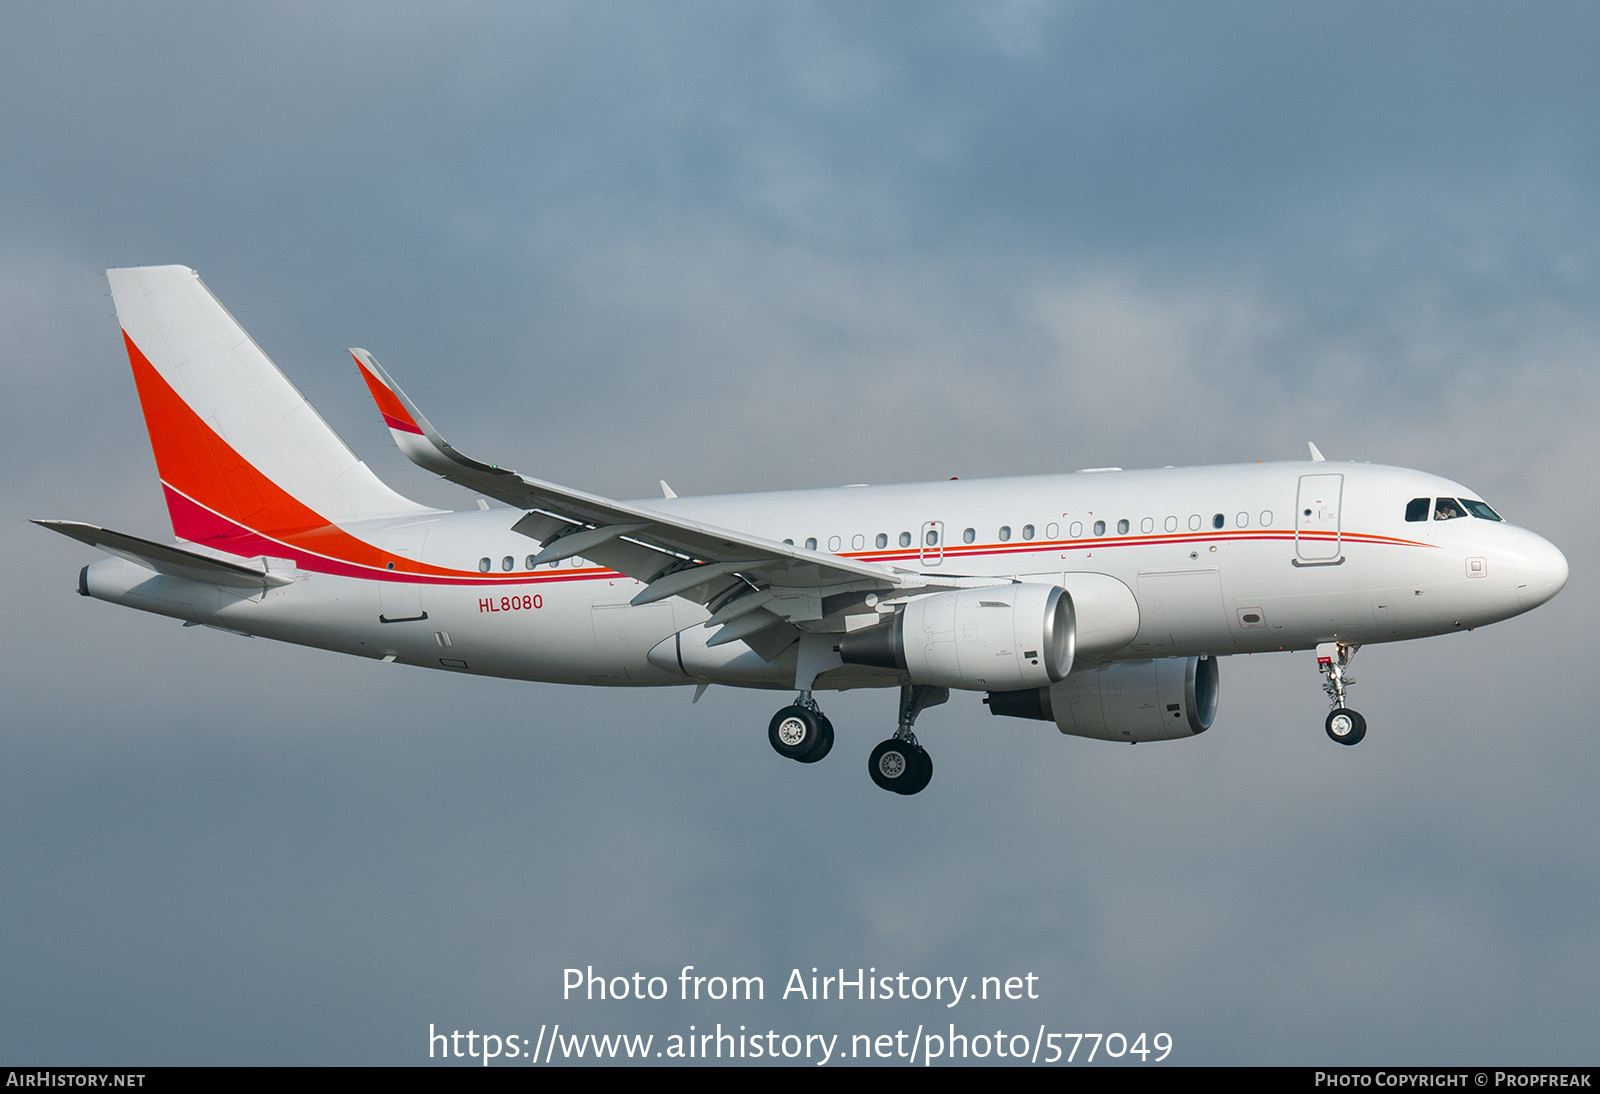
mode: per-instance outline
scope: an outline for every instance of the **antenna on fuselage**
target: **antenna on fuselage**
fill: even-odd
[[[1317,447],[1314,442],[1307,441],[1310,453],[1310,457],[1313,462],[1325,462],[1325,458]]]

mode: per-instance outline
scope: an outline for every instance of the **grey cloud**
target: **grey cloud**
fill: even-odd
[[[1595,455],[1592,12],[1586,6],[1358,5],[1310,13],[1259,5],[953,5],[916,20],[893,6],[555,5],[232,12],[160,5],[17,9],[2,46],[0,261],[9,651],[5,660],[0,1055],[42,1063],[420,1062],[428,1023],[531,1033],[539,1021],[668,1032],[721,1021],[873,1032],[940,1018],[915,1005],[563,1004],[561,969],[760,972],[773,990],[793,966],[1041,975],[1046,1003],[983,1011],[984,1021],[1172,1032],[1179,1062],[1569,1062],[1593,1038],[1595,742],[1586,695]],[[664,476],[684,493],[1066,468],[1297,457],[1312,438],[1332,457],[1404,463],[1458,477],[1568,551],[1572,583],[1538,613],[1467,635],[1362,651],[1355,676],[1373,731],[1359,750],[1332,750],[1309,656],[1228,659],[1218,725],[1190,743],[1118,749],[991,717],[970,695],[924,716],[939,775],[921,800],[890,801],[863,778],[864,748],[891,726],[890,695],[829,697],[841,744],[827,763],[797,773],[760,740],[775,695],[567,689],[425,674],[191,629],[72,596],[75,571],[93,555],[25,523],[27,517],[75,517],[160,536],[168,528],[100,269],[142,261],[191,263],[361,455],[402,491],[470,505],[397,457],[342,351],[367,344],[464,450],[591,489],[639,497]]]

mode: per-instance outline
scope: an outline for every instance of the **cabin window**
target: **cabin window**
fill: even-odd
[[[814,551],[817,550],[818,542],[815,537],[808,537],[805,541],[805,549]]]
[[[1223,513],[1216,513],[1212,520],[1212,527],[1219,530],[1225,527],[1225,518]]]
[[[535,555],[528,555],[525,560],[525,568],[532,571],[535,567]]]
[[[1070,537],[1075,539],[1081,537],[1083,530],[1083,526],[1081,522],[1073,522],[1070,527],[1069,531]]]
[[[828,548],[830,552],[838,552],[842,547],[842,539],[838,536],[833,536],[828,540],[829,544]]]
[[[876,547],[880,549],[886,548],[888,543],[888,537],[886,533],[881,533],[881,532],[876,535],[875,542]]]
[[[485,557],[480,559],[478,566],[479,571],[483,573],[490,573],[492,566],[491,558]]]
[[[1022,532],[1022,539],[1030,541],[1035,537],[1035,526],[1028,524],[1023,527]]]
[[[1012,531],[1010,526],[1000,526],[998,533],[998,538],[1000,542],[1007,542],[1011,539]]]
[[[865,537],[859,533],[852,537],[852,549],[858,551],[864,548],[865,541]]]
[[[1141,529],[1143,533],[1151,533],[1154,528],[1154,522],[1152,517],[1145,517],[1141,523]]]
[[[1202,523],[1202,517],[1198,514],[1193,514],[1189,519],[1189,527],[1191,531],[1196,531],[1200,530]]]
[[[975,542],[976,534],[974,528],[969,527],[963,530],[962,538],[964,543],[971,544]]]
[[[1269,509],[1260,513],[1260,524],[1265,527],[1271,526],[1272,520],[1272,513]]]
[[[502,570],[506,572],[511,572],[515,566],[515,559],[511,556],[504,556],[501,563]]]
[[[1413,498],[1406,506],[1404,519],[1408,522],[1421,522],[1427,520],[1431,506],[1431,499],[1427,497]]]
[[[1105,521],[1101,520],[1095,522],[1093,526],[1093,534],[1096,536],[1104,536],[1106,529]]]
[[[1455,498],[1439,497],[1435,505],[1434,514],[1434,520],[1445,520],[1461,518],[1467,515]]]
[[[1059,538],[1059,525],[1052,523],[1045,528],[1045,537],[1052,540]]]
[[[897,539],[901,547],[909,547],[912,542],[912,534],[908,531],[902,531]]]
[[[1249,523],[1249,515],[1245,512],[1239,512],[1236,516],[1236,525],[1241,528],[1247,527]]]
[[[1165,521],[1164,526],[1166,532],[1175,532],[1178,527],[1178,518],[1175,516],[1168,516]]]
[[[783,540],[783,544],[790,546],[794,546],[794,540],[791,538],[787,538]]]
[[[925,534],[925,544],[930,547],[937,546],[939,541],[939,532],[937,528],[930,528]]]
[[[1124,535],[1128,533],[1130,529],[1130,525],[1128,519],[1120,519],[1117,524],[1117,530],[1118,534]]]

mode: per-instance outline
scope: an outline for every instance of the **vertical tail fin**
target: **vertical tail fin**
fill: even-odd
[[[189,268],[170,266],[111,270],[107,272],[175,533],[181,538],[254,554],[246,545],[261,536],[291,540],[357,520],[418,514],[430,511],[390,490],[360,461]]]

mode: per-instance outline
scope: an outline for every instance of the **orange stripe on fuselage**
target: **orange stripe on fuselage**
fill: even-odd
[[[348,533],[289,494],[238,453],[195,413],[124,332],[124,338],[162,483],[183,497],[167,496],[174,532],[181,538],[249,558],[266,552],[261,536],[314,557],[296,560],[304,568],[395,581],[406,575],[472,584],[523,584],[622,576],[603,568],[545,572],[518,571],[487,574],[433,565],[386,552]],[[946,546],[936,557],[950,560],[1029,553],[1105,550],[1116,547],[1169,545],[1206,541],[1294,540],[1293,529],[1265,529],[1247,532],[1218,531],[1078,540],[1033,541]],[[361,366],[362,375],[386,419],[420,433],[393,393]],[[913,548],[844,553],[840,556],[878,562],[919,560],[920,550]],[[1438,545],[1386,536],[1345,532],[1342,538],[1348,542],[1431,548]],[[377,572],[361,576],[317,563],[318,559]],[[1338,541],[1338,533],[1300,533],[1302,540]]]

